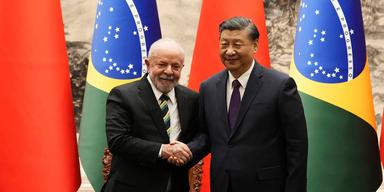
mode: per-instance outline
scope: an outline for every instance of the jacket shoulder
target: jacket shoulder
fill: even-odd
[[[120,85],[117,86],[112,89],[111,92],[115,90],[122,91],[130,90],[135,89],[141,84],[145,82],[143,82],[144,80],[142,79],[140,80],[139,80],[132,82],[127,83]]]
[[[182,85],[179,85],[179,84],[175,87],[178,91],[182,92],[187,95],[190,96],[194,97],[198,97],[198,93],[191,89]]]
[[[226,78],[228,72],[227,70],[223,70],[219,72],[210,77],[206,80],[201,83],[201,85],[212,84],[214,84],[221,80]]]
[[[285,81],[290,78],[289,75],[282,72],[278,71],[274,69],[272,69],[264,68],[264,75],[266,78],[270,78],[274,80],[281,81]]]

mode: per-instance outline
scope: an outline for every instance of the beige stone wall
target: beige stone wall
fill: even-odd
[[[182,76],[181,83],[186,85],[188,78],[195,39],[202,0],[157,0],[162,32],[163,36],[174,38],[183,44],[186,51],[186,66]],[[299,1],[289,0],[265,0],[266,10],[266,15],[271,62],[273,68],[288,73],[289,66],[291,59],[296,21],[296,8]],[[384,2],[375,0],[362,0],[363,10],[363,14],[368,55],[370,66],[376,117],[378,125],[381,125],[381,116],[384,105],[384,8]],[[76,42],[81,44],[81,48],[77,48],[69,46],[73,52],[82,52],[76,61],[84,59],[87,55],[87,49],[90,48],[89,43],[91,40],[97,0],[61,0],[62,4],[64,22],[66,26],[66,36],[68,44]],[[81,93],[83,88],[84,77],[79,77],[75,75],[73,78],[75,82],[75,91]],[[77,105],[77,114],[79,115],[82,94],[78,94],[79,98],[75,98],[75,105]],[[86,67],[81,65],[86,62],[78,62],[70,65],[80,71]]]

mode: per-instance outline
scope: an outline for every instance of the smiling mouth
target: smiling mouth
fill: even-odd
[[[175,80],[172,78],[160,78],[160,80],[165,81],[173,82]]]
[[[238,59],[225,59],[226,62],[232,63],[236,61],[238,61]]]
[[[233,60],[238,58],[234,58],[228,57],[225,59],[229,60]]]

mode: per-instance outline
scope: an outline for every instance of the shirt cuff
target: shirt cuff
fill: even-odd
[[[163,144],[162,144],[159,151],[158,156],[160,158],[161,158],[161,154],[163,146]]]

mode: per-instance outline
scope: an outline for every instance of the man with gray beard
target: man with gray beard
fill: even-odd
[[[110,173],[102,191],[111,192],[133,191],[138,192],[178,192],[189,191],[188,178],[188,169],[184,166],[176,166],[168,163],[167,159],[171,157],[178,159],[179,165],[184,164],[192,158],[192,153],[184,143],[188,143],[192,138],[197,130],[198,94],[187,88],[178,84],[181,72],[184,65],[184,52],[180,45],[171,39],[160,39],[151,45],[148,59],[144,60],[149,71],[141,80],[116,87],[111,91],[107,99],[106,130],[108,145],[113,156]]]

